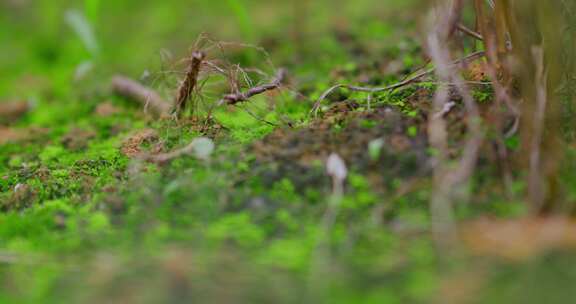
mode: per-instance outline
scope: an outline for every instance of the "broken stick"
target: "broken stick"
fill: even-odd
[[[251,88],[247,91],[234,94],[230,94],[226,95],[222,98],[221,102],[229,105],[234,105],[243,102],[248,101],[251,97],[276,89],[280,87],[284,81],[286,76],[286,69],[279,69],[277,73],[275,78],[270,83],[258,86]]]
[[[436,71],[436,68],[430,68],[400,82],[384,87],[363,87],[344,84],[338,84],[331,87],[322,94],[314,104],[311,112],[315,117],[320,109],[321,104],[328,96],[338,89],[344,88],[355,92],[376,93],[395,90],[419,82],[423,78],[432,74]],[[456,60],[451,63],[451,65],[457,65],[474,61],[485,56],[485,51],[479,51],[466,56],[466,57]]]
[[[118,95],[139,103],[145,107],[145,109],[150,109],[153,114],[157,116],[162,116],[168,114],[170,110],[170,105],[155,91],[132,79],[122,76],[114,76],[112,80],[112,89],[114,93]]]

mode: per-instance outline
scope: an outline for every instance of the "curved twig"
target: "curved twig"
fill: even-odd
[[[258,86],[251,88],[247,91],[234,94],[225,95],[219,103],[220,104],[235,105],[242,102],[248,101],[252,97],[263,93],[269,91],[279,88],[282,84],[286,76],[286,69],[279,69],[276,76],[271,83],[266,84]]]
[[[355,86],[344,84],[338,84],[333,86],[324,92],[318,99],[315,103],[311,111],[316,117],[319,110],[321,103],[331,94],[336,90],[342,88],[357,92],[376,93],[395,90],[409,85],[418,82],[423,78],[432,74],[436,71],[436,68],[430,68],[404,80],[395,84],[389,86],[383,87],[373,87],[375,88]],[[468,62],[476,60],[485,56],[485,51],[479,51],[466,56],[467,57],[452,62],[452,65],[456,65],[460,64],[464,62]]]

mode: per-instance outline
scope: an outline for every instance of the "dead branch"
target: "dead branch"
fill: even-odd
[[[114,93],[127,99],[137,102],[143,106],[144,106],[145,110],[150,109],[153,114],[157,116],[162,116],[168,114],[170,110],[170,105],[155,91],[147,87],[136,81],[124,76],[114,76],[112,80],[112,89]]]
[[[344,88],[355,92],[376,93],[395,90],[418,82],[423,78],[427,76],[432,75],[436,70],[436,68],[430,68],[400,82],[389,86],[383,87],[375,87],[375,88],[355,86],[344,84],[339,84],[335,85],[324,92],[315,103],[313,107],[312,112],[316,116],[322,102],[324,100],[337,89]],[[467,63],[481,58],[485,55],[485,51],[479,51],[474,53],[470,54],[463,58],[453,61],[451,65],[459,65],[463,63]]]
[[[456,28],[463,33],[466,34],[471,37],[480,41],[482,41],[484,40],[483,36],[479,33],[471,29],[460,23],[458,24],[457,24]]]
[[[279,69],[277,73],[275,78],[270,83],[254,87],[244,92],[234,94],[230,94],[226,95],[222,98],[221,102],[229,105],[234,105],[243,102],[248,101],[251,97],[276,89],[280,87],[284,81],[286,76],[286,69]]]
[[[177,94],[174,103],[174,109],[175,113],[179,116],[186,109],[187,103],[198,82],[198,77],[202,63],[205,57],[205,53],[196,51],[192,53],[186,74],[185,78],[181,83],[177,91]]]

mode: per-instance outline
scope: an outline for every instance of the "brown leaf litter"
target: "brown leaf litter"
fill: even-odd
[[[121,149],[121,153],[129,157],[135,157],[143,153],[142,145],[145,143],[149,143],[150,144],[158,140],[158,134],[155,130],[151,129],[145,129],[135,133],[127,138],[122,144]]]
[[[95,109],[94,112],[97,116],[104,117],[109,117],[121,112],[121,110],[115,106],[110,102],[102,102],[104,103],[100,103]]]

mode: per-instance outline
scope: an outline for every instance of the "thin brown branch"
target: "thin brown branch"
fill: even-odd
[[[157,92],[150,88],[149,88],[134,80],[123,76],[114,76],[112,80],[112,89],[114,93],[125,98],[139,103],[147,110],[149,109],[154,115],[159,116],[167,114],[170,110],[170,106]]]
[[[230,94],[226,95],[222,98],[221,102],[229,105],[235,105],[239,103],[248,101],[251,97],[276,89],[280,87],[284,81],[286,76],[286,69],[279,69],[275,78],[270,83],[258,86],[251,88],[247,91],[234,94]]]
[[[470,29],[464,25],[460,23],[455,27],[464,34],[466,34],[471,37],[480,41],[482,41],[484,40],[483,36],[479,33]]]

